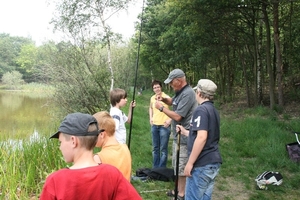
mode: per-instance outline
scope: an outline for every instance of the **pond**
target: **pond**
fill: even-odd
[[[0,141],[3,145],[4,140],[8,144],[15,146],[20,145],[21,140],[25,139],[32,140],[38,139],[42,135],[48,136],[55,131],[55,127],[53,125],[53,118],[51,113],[53,106],[49,98],[38,95],[26,93],[18,91],[0,91]]]

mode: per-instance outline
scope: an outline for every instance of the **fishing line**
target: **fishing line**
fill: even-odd
[[[135,79],[133,93],[132,101],[135,101],[135,93],[137,81],[137,74],[139,65],[139,61],[140,45],[141,40],[142,26],[143,21],[144,5],[144,0],[143,0],[142,11],[141,18],[140,29],[138,41],[138,47],[136,63],[135,75]],[[131,117],[129,133],[128,140],[128,149],[130,150],[131,135],[132,129],[133,116],[134,116],[133,114],[134,108],[131,108]]]
[[[153,190],[143,191],[138,192],[140,193],[150,193],[161,192],[169,190],[170,189],[161,189],[159,190]]]

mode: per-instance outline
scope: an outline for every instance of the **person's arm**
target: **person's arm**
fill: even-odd
[[[155,108],[159,109],[160,111],[164,113],[169,117],[174,120],[178,122],[182,119],[182,116],[181,116],[175,112],[168,109],[169,108],[164,107],[160,101],[156,101],[155,106]]]
[[[162,96],[162,102],[163,102],[168,105],[171,106],[172,104],[172,98],[163,98]]]
[[[176,125],[176,132],[179,132],[180,130],[180,134],[184,135],[188,137],[189,135],[189,130],[187,130],[181,125]]]
[[[47,179],[46,180],[46,181],[44,185],[41,193],[39,199],[42,200],[55,200],[56,198],[56,196],[54,196],[55,194],[54,195],[49,192],[48,193],[48,189],[52,191],[53,191],[54,186],[53,185],[52,183],[54,182]]]
[[[130,104],[128,114],[127,118],[128,116],[128,118],[126,122],[129,123],[131,122],[132,116],[132,110],[136,105],[135,101],[132,101]]]
[[[150,101],[149,110],[149,117],[150,125],[154,124],[153,123],[153,113],[152,104]]]
[[[164,122],[164,127],[169,127],[171,124],[172,120],[173,119],[169,118]]]
[[[170,106],[172,105],[172,101],[173,101],[171,97],[163,97],[160,95],[156,95],[156,100],[161,101]]]
[[[187,163],[185,167],[184,172],[185,176],[191,176],[191,171],[196,160],[200,154],[206,142],[207,138],[207,134],[208,134],[206,130],[199,130],[198,132],[197,130],[197,135],[193,145],[192,151],[191,152]]]

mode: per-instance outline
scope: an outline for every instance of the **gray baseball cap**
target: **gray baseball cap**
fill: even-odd
[[[185,76],[185,73],[180,69],[175,69],[171,71],[168,77],[164,82],[165,84],[169,84],[172,80],[176,78],[180,78]]]
[[[198,82],[197,86],[192,89],[196,90],[194,89],[199,89],[200,91],[209,95],[214,95],[217,89],[217,85],[212,81],[208,79],[200,79]]]
[[[62,133],[77,136],[90,136],[95,135],[95,136],[99,135],[98,126],[97,120],[91,115],[77,112],[78,113],[72,113],[67,115],[62,122],[57,132],[50,137],[50,139],[53,138],[59,138],[59,133]],[[88,131],[89,127],[92,123],[96,125],[96,131],[90,132]]]

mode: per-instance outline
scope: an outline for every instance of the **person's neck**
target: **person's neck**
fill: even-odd
[[[73,164],[69,169],[80,169],[90,167],[96,166],[99,164],[95,162],[93,158],[93,151],[89,151],[83,150],[80,152],[76,152],[76,156],[75,156]]]
[[[107,146],[119,144],[119,143],[116,139],[114,135],[110,137],[106,137],[108,138],[103,142],[102,148]]]
[[[114,107],[118,109],[120,109],[120,105],[118,104],[117,103]]]
[[[199,104],[203,104],[205,102],[210,101],[210,100],[206,98],[207,99],[201,99],[199,103]]]

